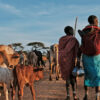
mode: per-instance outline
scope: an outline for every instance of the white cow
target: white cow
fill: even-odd
[[[6,100],[9,100],[8,95],[8,89],[10,86],[10,85],[14,78],[13,77],[13,69],[9,69],[8,67],[4,66],[0,66],[0,82],[3,86],[4,90],[4,93],[6,97]]]
[[[50,75],[49,79],[52,80],[53,69],[54,70],[55,69],[56,76],[56,80],[60,79],[59,78],[59,69],[58,56],[58,44],[53,44],[55,45],[51,45],[50,48],[49,56],[50,68]]]

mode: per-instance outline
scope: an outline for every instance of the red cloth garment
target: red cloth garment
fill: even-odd
[[[75,59],[77,55],[79,47],[79,44],[76,38],[72,36],[64,36],[60,38],[59,43],[59,60],[58,58],[59,62],[59,65],[61,70],[61,74],[63,79],[66,80],[69,78],[72,73],[72,71],[75,65]]]
[[[100,28],[96,26],[88,26],[82,30],[86,33],[82,36],[82,43],[81,47],[82,53],[87,55],[90,56],[94,56],[100,54]],[[87,31],[88,30],[90,31]]]

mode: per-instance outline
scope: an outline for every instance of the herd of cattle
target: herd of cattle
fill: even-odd
[[[0,45],[0,85],[3,86],[6,99],[7,100],[9,100],[8,95],[8,89],[10,85],[12,88],[12,100],[15,100],[16,87],[18,87],[18,99],[21,100],[22,100],[23,94],[23,89],[25,85],[31,86],[30,87],[33,98],[33,100],[35,100],[35,96],[34,85],[34,80],[39,80],[43,78],[43,68],[46,67],[44,62],[42,58],[42,53],[39,51],[35,50],[28,53],[22,52],[17,52],[11,47],[13,46],[7,45]],[[55,72],[56,78],[58,81],[59,77],[59,72],[58,55],[58,44],[57,44],[50,46],[50,49],[47,54],[47,58],[49,62],[50,75],[49,79],[52,80],[52,73]]]

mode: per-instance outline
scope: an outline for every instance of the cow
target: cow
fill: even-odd
[[[19,57],[20,55],[19,63],[22,64],[27,65],[28,61],[27,56],[27,52],[22,51],[18,51]]]
[[[8,88],[10,88],[11,83],[12,83],[14,78],[13,75],[13,69],[12,68],[8,68],[4,63],[4,66],[0,66],[0,82],[3,87],[4,87],[4,92],[6,99],[7,100],[9,100],[8,95]]]
[[[33,98],[33,100],[36,100],[35,97],[34,82],[36,80],[42,79],[43,77],[43,68],[36,68],[30,65],[26,66],[19,64],[15,67],[14,73],[14,77],[16,78],[14,78],[13,87],[13,94],[12,99],[15,100],[16,86],[18,86],[18,100],[22,100],[23,94],[23,89],[25,85],[29,85],[30,87]]]
[[[28,53],[28,64],[30,64],[36,67],[36,66],[40,67],[38,66],[45,66],[44,62],[42,58],[42,53],[40,51],[34,50]]]
[[[6,67],[14,66],[13,67],[19,63],[19,54],[16,52],[14,50],[11,46],[7,45],[0,45],[0,78],[1,80],[2,79],[2,78],[6,80],[7,79],[9,83],[10,79],[9,81],[10,77],[9,75],[11,75],[8,73],[12,72]],[[4,81],[0,80],[0,82],[1,86],[3,86],[5,92],[4,92],[6,96],[6,100],[8,100],[8,92],[7,88],[8,84],[5,83],[4,80],[2,80]],[[2,72],[3,70],[3,74]]]
[[[37,62],[38,66],[42,66],[40,65],[45,66],[44,62],[42,58],[42,54],[41,51],[35,50],[34,51],[35,53],[38,57],[38,61]]]
[[[32,51],[28,53],[28,58],[27,56],[28,60],[28,64],[30,65],[34,65],[32,66],[34,67],[38,66],[37,61],[38,63],[38,57],[35,53],[35,52]]]
[[[58,44],[55,44],[50,46],[50,50],[48,54],[50,55],[48,56],[50,65],[49,68],[50,66],[49,70],[50,68],[50,73],[49,80],[52,80],[52,75],[55,68],[56,78],[57,81],[59,78],[59,74],[60,70],[59,70],[58,57]]]

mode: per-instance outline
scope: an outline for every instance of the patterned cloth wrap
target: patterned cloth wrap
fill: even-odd
[[[66,80],[69,78],[72,73],[72,71],[75,66],[75,61],[79,48],[79,44],[76,38],[72,36],[64,36],[60,38],[59,43],[59,58],[58,56],[59,60],[58,58],[60,68],[61,70],[61,74],[63,79]]]
[[[91,56],[83,55],[82,60],[83,58],[83,64],[85,72],[85,81],[84,82],[85,86],[95,87],[96,86],[100,86],[100,54],[96,56]]]
[[[98,86],[100,86],[100,28],[96,26],[88,26],[83,29],[83,30],[85,34],[83,34],[82,39],[82,44],[81,49],[83,54],[82,61],[83,59],[83,64],[85,72],[85,76],[84,85],[87,86],[93,87]]]

